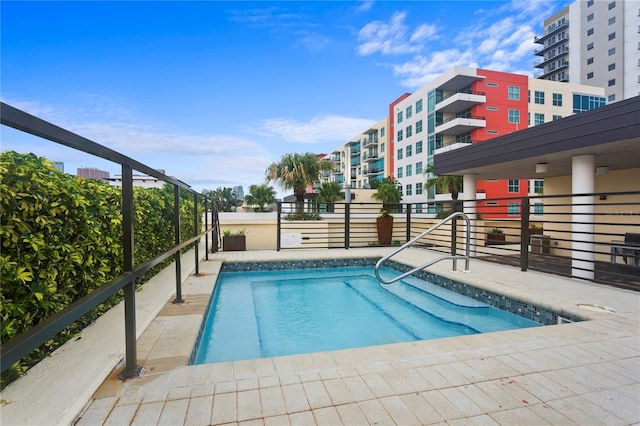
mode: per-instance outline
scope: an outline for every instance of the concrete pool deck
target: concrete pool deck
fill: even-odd
[[[187,365],[221,262],[302,260],[306,259],[379,257],[390,252],[388,247],[341,250],[317,250],[261,251],[218,253],[200,263],[201,276],[189,276],[182,287],[186,303],[174,306],[168,297],[138,339],[138,357],[146,372],[143,377],[123,382],[117,379],[118,368],[102,383],[76,419],[77,425],[138,424],[168,425],[247,424],[266,425],[311,424],[638,424],[640,419],[640,293],[617,289],[532,271],[522,273],[519,269],[473,259],[470,273],[451,272],[451,261],[444,261],[429,268],[434,273],[517,299],[589,319],[581,322],[451,338],[309,354],[191,366]],[[416,266],[439,254],[421,249],[409,249],[397,256],[399,262]],[[20,418],[25,423],[36,424],[42,413],[18,417],[14,415],[3,407],[2,424]],[[56,383],[58,391],[74,384]],[[594,305],[610,308],[613,312],[597,309]],[[121,323],[117,332],[124,333]]]

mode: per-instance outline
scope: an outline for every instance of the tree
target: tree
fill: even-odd
[[[263,206],[271,204],[275,202],[275,197],[276,193],[273,187],[269,186],[266,184],[259,185],[251,185],[249,188],[249,194],[245,196],[244,201],[246,204],[256,206],[255,211],[262,212],[267,210]]]
[[[237,196],[235,192],[232,188],[227,187],[223,188],[219,186],[217,189],[208,193],[209,198],[212,200],[216,208],[220,212],[229,212],[234,211],[236,206]]]
[[[430,178],[427,178],[426,184],[427,188],[435,187],[437,192],[438,190],[443,192],[445,191],[450,193],[453,200],[457,200],[459,194],[463,189],[463,176],[443,175],[440,176],[434,176]],[[432,164],[427,167],[427,168],[425,173],[430,174],[429,173],[433,174],[434,173]]]
[[[300,214],[303,209],[305,192],[308,185],[313,184],[319,180],[321,172],[325,170],[333,170],[333,164],[329,162],[321,160],[316,154],[310,153],[300,154],[296,153],[283,155],[280,161],[272,163],[265,171],[267,182],[275,182],[284,189],[292,189],[296,198],[297,210]]]
[[[334,182],[326,182],[321,185],[318,191],[317,201],[322,202],[329,203],[333,203],[341,199],[342,199],[342,189],[338,183]]]
[[[396,206],[402,199],[402,193],[394,179],[388,176],[377,184],[377,191],[371,197],[375,199],[383,202],[383,210],[389,212],[393,212],[396,210]]]

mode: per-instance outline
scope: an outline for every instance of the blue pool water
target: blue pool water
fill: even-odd
[[[410,276],[392,285],[381,286],[374,275],[373,267],[360,267],[244,272],[224,272],[220,274],[213,298],[195,354],[195,364],[259,358],[440,338],[536,326],[540,324]],[[385,279],[397,275],[398,271],[382,268],[381,274]]]

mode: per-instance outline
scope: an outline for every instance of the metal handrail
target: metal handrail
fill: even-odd
[[[389,254],[381,258],[376,264],[374,268],[375,274],[380,283],[387,285],[399,280],[420,270],[422,270],[434,264],[443,260],[449,259],[453,259],[453,270],[456,270],[457,264],[457,259],[465,259],[465,267],[464,272],[469,272],[470,254],[470,248],[471,230],[470,221],[466,214],[459,212],[455,212],[403,245]],[[455,239],[455,232],[452,233],[452,255],[442,256],[429,261],[422,265],[400,275],[390,280],[385,280],[380,276],[379,269],[385,261],[389,259],[406,248],[410,247],[425,236],[451,220],[460,216],[464,218],[466,223],[465,251],[466,255],[455,255],[455,248],[456,244]]]

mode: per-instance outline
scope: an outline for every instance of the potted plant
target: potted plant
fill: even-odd
[[[376,185],[377,191],[371,196],[375,199],[382,201],[383,205],[381,210],[381,214],[376,219],[379,244],[383,246],[391,245],[393,230],[393,216],[391,212],[395,211],[398,203],[402,200],[402,193],[393,178],[387,177]]]
[[[543,227],[539,225],[533,224],[531,224],[529,230],[529,235],[542,235],[543,233]]]
[[[487,235],[487,239],[486,243],[487,245],[496,244],[504,244],[505,240],[505,236],[503,232],[500,228],[493,228]]]
[[[246,229],[242,229],[232,234],[230,230],[223,230],[223,251],[246,251]]]

